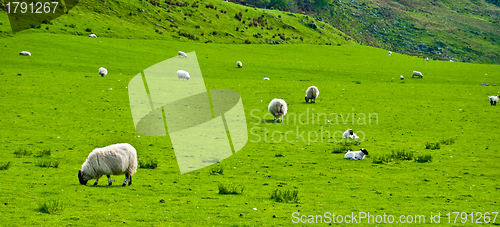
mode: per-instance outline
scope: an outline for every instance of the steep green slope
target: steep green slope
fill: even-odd
[[[363,44],[388,49],[402,53],[444,60],[449,60],[500,64],[500,39],[498,39],[500,30],[500,9],[497,1],[488,1],[495,4],[488,3],[483,0],[444,1],[404,0],[294,0],[271,1],[250,0],[233,0],[242,3],[247,3],[265,7],[273,7],[294,12],[299,12],[312,15],[319,21],[327,21]],[[280,2],[284,4],[275,5]]]
[[[86,35],[96,33],[99,37],[155,39],[221,43],[302,43],[338,45],[351,43],[350,38],[338,30],[325,23],[314,22],[312,18],[302,15],[252,8],[228,2],[212,0],[208,1],[184,1],[180,2],[166,1],[136,1],[130,0],[120,1],[82,0],[69,13],[39,27],[21,33],[39,32],[48,33]],[[6,11],[0,11],[0,34],[9,35],[10,30]]]

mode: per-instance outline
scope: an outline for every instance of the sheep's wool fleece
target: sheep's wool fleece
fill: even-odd
[[[280,115],[282,116],[286,114],[287,112],[287,105],[285,101],[281,99],[273,99],[269,105],[268,108],[269,112],[274,116]]]
[[[313,86],[312,86],[307,89],[306,94],[307,98],[312,99],[318,97],[319,93],[319,91],[317,87]]]
[[[103,175],[119,175],[127,173],[132,176],[136,172],[137,164],[137,156],[135,148],[130,145],[131,144],[124,143],[120,144],[116,144],[112,145],[102,148],[97,148],[92,151],[89,155],[87,159],[82,166],[82,170],[85,174],[85,176],[90,176],[94,179]]]

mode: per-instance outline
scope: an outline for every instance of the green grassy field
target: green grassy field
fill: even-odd
[[[3,226],[47,226],[64,225],[83,226],[170,226],[288,226],[293,224],[292,213],[298,212],[302,215],[322,215],[326,212],[344,215],[361,212],[379,215],[426,215],[425,223],[430,224],[430,214],[441,213],[441,223],[448,223],[447,212],[498,212],[499,143],[497,139],[500,107],[490,106],[487,96],[499,94],[500,74],[500,66],[430,61],[398,54],[389,57],[386,50],[357,45],[333,46],[305,45],[228,45],[146,40],[113,39],[51,34],[23,34],[0,39],[1,49],[0,88],[2,116],[0,120],[2,151],[1,170],[0,220]],[[176,55],[179,50],[186,52],[196,51],[207,89],[232,89],[240,92],[245,110],[250,140],[243,149],[219,163],[181,176],[169,137],[143,137],[135,131],[128,101],[127,87],[130,79],[146,68]],[[139,168],[130,187],[121,187],[124,176],[112,176],[117,181],[109,188],[104,177],[98,186],[80,186],[77,177],[78,170],[92,149],[122,142],[131,143],[137,149],[139,161],[156,160],[159,166],[154,169]],[[363,136],[360,144],[351,149],[366,148],[371,154],[362,161],[345,160],[342,153],[332,153],[339,146],[340,134],[349,128]],[[272,98],[283,98],[288,104],[288,112],[283,123],[271,123],[272,116],[261,121]],[[427,163],[392,159],[377,165],[372,161],[391,154],[394,149],[413,153],[414,157],[432,155],[432,161]],[[275,189],[297,191],[298,200],[287,203],[270,199]],[[312,85],[318,86],[320,94],[315,104],[305,104],[304,99],[305,89]],[[241,194],[219,194],[219,184],[243,188]],[[441,144],[440,149],[425,149],[425,143],[435,143],[447,139],[455,140],[451,145]],[[424,79],[411,79],[412,70],[422,71]],[[99,77],[98,67],[106,67],[110,73],[105,77]],[[32,52],[32,57],[18,56],[24,50]],[[243,61],[244,67],[239,70],[234,63]],[[403,82],[398,79],[400,75],[406,76]],[[326,115],[329,122],[320,117]]]

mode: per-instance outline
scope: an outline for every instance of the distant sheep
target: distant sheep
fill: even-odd
[[[22,51],[21,53],[20,51],[20,55],[27,56],[31,56],[31,53],[26,51]]]
[[[185,52],[179,51],[178,54],[179,57],[183,58],[187,58],[187,54]]]
[[[132,185],[132,177],[135,173],[137,168],[137,156],[135,148],[125,142],[121,144],[116,144],[101,148],[96,148],[91,152],[79,171],[78,176],[81,185],[86,185],[89,179],[96,179],[94,185],[98,185],[98,180],[104,175],[106,175],[108,179],[108,185],[111,186],[112,182],[109,175],[120,175],[125,174],[125,180],[122,186],[126,186],[128,180],[128,185]]]
[[[268,77],[264,77],[263,80],[269,80],[269,78]]]
[[[281,122],[283,122],[283,117],[287,112],[287,105],[285,101],[281,99],[273,99],[270,103],[268,107],[269,112],[274,116],[274,121],[279,122],[279,121],[281,117]]]
[[[388,51],[388,55],[391,56],[392,56],[392,51]]]
[[[106,74],[107,75],[108,72],[107,69],[106,69],[102,67],[100,68],[99,69],[99,73],[103,78]]]
[[[421,72],[417,71],[413,71],[413,73],[412,78],[416,76],[416,77],[421,78],[423,78],[423,74]]]
[[[366,149],[365,150],[364,148],[359,151],[349,151],[345,154],[344,158],[349,159],[359,160],[363,160],[366,155],[369,155]]]
[[[318,88],[314,86],[310,86],[306,91],[305,100],[307,103],[310,99],[311,101],[311,103],[315,103],[315,99],[319,96],[319,92]]]
[[[92,33],[88,35],[90,36],[88,37],[97,38],[96,34]]]
[[[496,104],[500,97],[500,95],[496,96],[489,96],[490,104],[496,106]]]
[[[403,80],[404,80],[404,76],[402,75],[400,75],[400,79]]]
[[[348,130],[344,132],[343,137],[343,138],[358,139],[359,137],[354,133],[352,129],[348,129]]]
[[[190,76],[188,72],[182,70],[178,70],[177,73],[177,78],[178,76],[179,80],[184,79],[189,80],[190,78]]]
[[[238,62],[236,63],[238,68],[242,68],[242,63],[240,61],[236,61]]]

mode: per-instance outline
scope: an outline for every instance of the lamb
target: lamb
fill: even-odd
[[[90,36],[88,37],[97,38],[96,34],[92,33],[88,35]]]
[[[392,51],[388,51],[388,55],[391,56],[392,56]]]
[[[188,81],[190,78],[190,77],[189,73],[183,70],[178,70],[177,73],[177,77],[180,79],[178,80],[185,79]]]
[[[359,160],[363,160],[366,155],[369,155],[366,149],[363,148],[359,151],[349,151],[345,154],[344,158],[349,159]]]
[[[106,69],[102,67],[100,67],[99,69],[99,73],[103,78],[106,74],[107,75],[108,72],[107,69]]]
[[[417,71],[413,71],[413,73],[412,78],[416,76],[419,78],[423,78],[423,74],[422,73]]]
[[[22,51],[21,53],[20,51],[20,55],[27,56],[31,56],[31,53],[26,51]]]
[[[264,77],[263,80],[269,80],[269,78],[268,77]]]
[[[185,52],[179,51],[178,54],[179,57],[183,58],[187,58],[187,54]]]
[[[277,122],[280,120],[280,116],[281,118],[281,122],[283,122],[283,117],[287,112],[287,105],[285,101],[281,99],[276,99],[275,97],[270,103],[268,107],[269,112],[274,116],[274,121]]]
[[[402,75],[400,75],[400,79],[403,80],[404,80],[404,76]]]
[[[496,104],[500,97],[500,95],[496,96],[489,96],[490,104],[496,106]]]
[[[236,63],[238,68],[242,68],[242,63],[240,61],[236,61],[238,62]]]
[[[96,179],[94,186],[97,185],[101,176],[106,175],[108,179],[108,185],[111,186],[112,182],[109,175],[118,175],[125,174],[125,180],[122,186],[126,186],[128,181],[129,187],[132,183],[132,176],[136,173],[137,165],[137,156],[135,148],[129,144],[125,143],[120,144],[116,144],[101,148],[96,148],[91,152],[79,171],[78,176],[81,185],[86,185],[89,179]]]
[[[306,91],[305,99],[306,103],[310,100],[311,100],[311,103],[315,103],[315,97],[316,99],[319,95],[319,91],[318,88],[314,86],[310,86]]]
[[[354,133],[352,129],[348,129],[348,130],[344,132],[343,137],[343,138],[358,139],[359,137]]]

